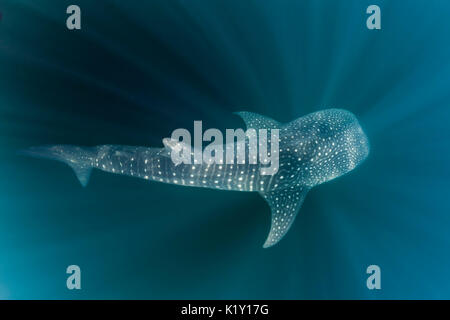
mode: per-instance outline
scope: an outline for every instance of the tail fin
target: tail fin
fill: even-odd
[[[96,153],[94,148],[81,147],[66,145],[57,145],[55,146],[47,146],[33,147],[20,151],[19,154],[30,156],[61,161],[69,165],[74,171],[80,183],[84,188],[88,183],[93,166],[93,161],[95,158]]]

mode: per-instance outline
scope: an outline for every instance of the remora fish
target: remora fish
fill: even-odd
[[[227,190],[259,192],[268,203],[271,209],[271,229],[263,247],[267,248],[279,242],[290,228],[309,190],[313,187],[336,178],[352,170],[368,157],[369,151],[369,142],[358,121],[351,112],[340,109],[328,109],[306,115],[291,122],[283,124],[264,116],[248,112],[238,112],[246,124],[247,128],[262,129],[279,129],[279,171],[273,175],[262,175],[259,169],[265,166],[261,164],[184,164],[174,165],[170,155],[171,150],[179,149],[179,144],[164,138],[164,148],[154,148],[114,145],[105,145],[93,147],[83,147],[64,145],[33,147],[23,151],[24,154],[62,161],[72,167],[82,185],[86,187],[92,169],[96,168],[105,171],[171,184]]]

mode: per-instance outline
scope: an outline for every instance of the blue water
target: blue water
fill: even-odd
[[[103,298],[178,298],[309,299],[450,298],[450,187],[449,183],[450,89],[450,2],[439,0],[368,1],[364,0],[248,0],[210,1],[204,0],[126,1],[4,0],[0,1],[0,253],[0,298],[82,299]],[[18,149],[45,144],[68,144],[85,145],[116,144],[162,146],[161,140],[177,128],[193,128],[193,120],[203,120],[204,128],[243,128],[243,122],[231,113],[240,110],[257,112],[284,122],[327,107],[345,108],[356,115],[371,141],[371,155],[352,173],[311,190],[288,236],[270,250],[261,248],[270,226],[269,207],[258,194],[220,191],[166,185],[95,171],[87,188],[83,189],[65,164],[17,156]],[[82,9],[82,30],[69,32],[65,26],[66,7],[77,3]],[[367,30],[365,9],[372,3],[381,6],[382,30]],[[82,272],[82,290],[66,289],[66,266],[78,264]],[[372,264],[381,266],[381,290],[366,289],[366,267]]]

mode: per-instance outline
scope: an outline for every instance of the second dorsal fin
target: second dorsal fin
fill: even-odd
[[[164,146],[167,151],[171,151],[174,150],[175,152],[179,152],[182,150],[183,146],[183,142],[177,141],[170,138],[164,138],[162,141]]]

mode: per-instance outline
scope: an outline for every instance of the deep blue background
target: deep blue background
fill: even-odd
[[[450,1],[408,0],[397,1],[367,0],[212,0],[93,1],[89,0],[0,0],[0,249],[0,298],[209,298],[339,298],[450,298],[450,227],[449,146],[450,128]],[[326,107],[347,108],[358,117],[371,142],[371,154],[365,163],[350,174],[311,190],[289,234],[274,248],[261,249],[270,226],[269,207],[256,193],[225,192],[161,184],[95,171],[87,188],[82,188],[69,168],[60,163],[17,156],[16,150],[41,144],[72,144],[83,145],[116,144],[162,146],[161,139],[179,127],[192,128],[194,120],[203,120],[204,128],[236,128],[244,125],[232,112],[240,110],[254,111],[285,122]],[[366,287],[366,267],[372,263],[382,267],[382,291],[369,291]],[[78,4],[82,11],[82,31],[68,31],[65,25],[67,5]],[[77,263],[82,269],[82,291],[66,290],[66,266]],[[382,7],[382,30],[367,30],[365,9],[372,3]]]

